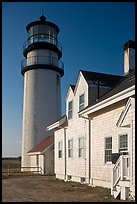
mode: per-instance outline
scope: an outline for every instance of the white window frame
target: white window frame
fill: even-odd
[[[79,96],[79,111],[83,110],[85,106],[85,93],[84,93],[80,95]],[[83,96],[84,99],[82,103],[80,102],[80,98]]]
[[[72,100],[68,102],[68,118],[69,120],[72,119],[73,111],[73,100]],[[69,107],[70,109],[69,104],[72,103],[72,108],[70,110]]]
[[[69,139],[68,142],[68,158],[72,158],[73,156],[73,139]],[[69,142],[72,142],[72,146],[69,146]]]
[[[62,157],[62,144],[63,146],[62,141],[61,141],[59,142],[58,143],[58,158],[61,159]]]
[[[124,134],[120,134],[118,135],[119,147],[119,153],[121,154],[128,153],[128,145],[129,147],[128,140],[128,134],[126,133],[122,133]],[[127,147],[120,148],[122,147],[119,146],[121,146],[120,142],[120,138],[121,136],[125,136],[126,134],[127,138],[126,144],[127,142]],[[127,150],[122,150],[122,149],[126,149]]]
[[[109,137],[105,137],[105,152],[103,153],[105,153],[104,157],[105,161],[105,163],[112,163],[112,157],[111,160],[107,160],[106,155],[106,151],[111,151],[111,155],[112,153],[112,136],[107,136]],[[109,139],[111,138],[111,148],[106,148],[106,140]],[[110,155],[109,154],[109,156],[110,156]]]
[[[84,137],[80,137],[78,140],[78,156],[79,158],[83,158],[84,157]],[[83,141],[83,145],[81,146],[80,147],[80,142],[81,138]]]

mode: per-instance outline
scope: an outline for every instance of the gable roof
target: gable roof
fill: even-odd
[[[75,85],[70,85],[71,88],[74,93]]]
[[[90,104],[78,113],[80,114],[80,115],[85,113],[91,109],[93,109],[98,106],[99,107],[100,105],[100,108],[102,104],[105,103],[105,108],[107,105],[107,101],[113,98],[113,99],[119,96],[128,92],[129,94],[124,97],[126,97],[132,95],[136,94],[135,93],[135,70],[132,70],[128,75],[124,76],[122,80],[109,91],[96,101]],[[123,98],[122,96],[121,99]],[[109,102],[108,104],[110,104]],[[116,102],[116,99],[115,100]]]
[[[38,152],[41,153],[42,152],[52,144],[53,144],[54,140],[53,136],[49,136],[40,143],[33,148],[29,151],[26,153],[34,153]]]
[[[116,75],[101,73],[91,71],[81,70],[80,70],[78,75],[77,78],[75,88],[75,92],[76,92],[78,84],[80,77],[81,74],[84,78],[88,86],[93,85],[93,83],[97,84],[99,82],[101,85],[106,86],[111,88],[123,78],[125,76]]]
[[[66,101],[69,95],[71,90],[72,90],[74,96],[75,85],[69,85],[68,92],[67,90]]]
[[[113,88],[114,89],[112,89],[105,94],[99,99],[98,100],[97,102],[94,102],[94,104],[104,100],[105,99],[110,97],[130,87],[134,85],[135,85],[135,72],[134,69],[131,73],[123,77],[123,79],[119,81],[120,82],[116,84]]]
[[[105,86],[109,86],[112,87],[119,81],[124,77],[122,76],[109,74],[94,72],[82,70],[80,70],[88,84],[89,85],[90,85],[92,81],[97,82],[97,79],[100,83],[101,81]]]

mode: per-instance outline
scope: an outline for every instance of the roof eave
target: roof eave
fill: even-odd
[[[64,124],[67,120],[66,114],[63,118],[52,124],[47,127],[47,131],[49,131],[59,127]]]
[[[37,151],[35,152],[31,151],[33,152],[28,152],[27,154],[28,156],[37,155],[41,154],[40,150],[38,153]]]
[[[49,145],[49,146],[45,148],[41,151],[36,151],[28,152],[27,154],[28,156],[37,155],[44,154],[52,145],[53,147],[54,141],[53,143]]]

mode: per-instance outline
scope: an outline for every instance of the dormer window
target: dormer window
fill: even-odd
[[[83,94],[79,96],[79,111],[81,111],[84,107],[84,94]]]
[[[72,117],[72,101],[68,102],[68,119],[71,119]]]

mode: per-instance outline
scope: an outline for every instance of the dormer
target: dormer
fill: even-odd
[[[68,120],[72,119],[73,115],[73,103],[74,93],[75,85],[70,85],[67,93],[66,100],[66,113]]]

